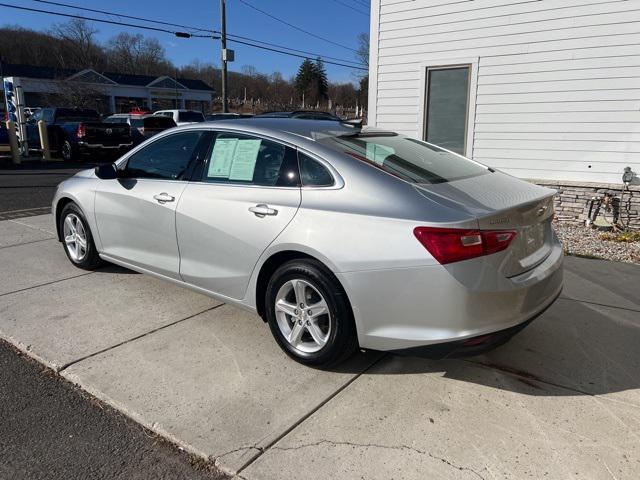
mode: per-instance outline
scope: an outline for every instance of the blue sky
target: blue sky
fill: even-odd
[[[368,12],[368,8],[363,6],[369,0],[245,0],[257,7],[313,33],[352,48],[357,48],[357,34],[369,31],[369,17],[353,10]],[[59,0],[59,2],[136,16],[150,18],[197,27],[220,29],[219,0],[110,0]],[[349,60],[355,60],[354,52],[312,37],[280,23],[246,6],[239,0],[227,0],[227,31],[231,33]],[[98,39],[105,40],[122,30],[136,31],[148,36],[156,36],[165,48],[169,58],[179,66],[195,60],[219,64],[220,52],[219,41],[204,39],[183,39],[164,34],[105,24],[94,24],[99,30]],[[229,48],[236,50],[236,60],[229,68],[240,71],[243,65],[254,65],[259,72],[269,73],[278,70],[287,78],[295,73],[302,59],[287,56],[237,44],[230,43]],[[46,30],[54,23],[63,22],[64,18],[38,13],[26,12],[0,7],[0,24],[17,24],[27,28]],[[78,14],[77,10],[66,9],[29,0],[9,0],[5,2],[21,6]],[[349,68],[327,65],[327,71],[331,81],[353,81],[353,71]],[[96,13],[86,12],[87,16],[109,18]],[[136,23],[135,21],[110,17],[114,20]]]

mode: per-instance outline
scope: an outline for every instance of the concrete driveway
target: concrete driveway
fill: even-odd
[[[566,290],[547,312],[506,345],[484,356],[456,360],[432,361],[367,352],[356,357],[336,371],[320,371],[300,366],[281,353],[261,319],[189,291],[113,266],[91,274],[71,266],[54,237],[51,215],[0,221],[0,336],[99,398],[194,453],[211,460],[227,472],[246,479],[329,479],[344,478],[391,479],[565,478],[640,479],[640,267],[567,257]]]

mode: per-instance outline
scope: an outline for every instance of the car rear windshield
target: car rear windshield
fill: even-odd
[[[204,121],[204,117],[202,113],[198,112],[179,112],[178,117],[178,121],[183,122],[202,122]]]
[[[56,121],[60,123],[63,122],[77,122],[82,121],[99,122],[100,118],[99,114],[95,110],[83,109],[56,109]]]
[[[150,116],[144,118],[143,123],[144,121],[144,127],[153,129],[160,128],[170,128],[176,126],[172,118],[157,116]]]
[[[424,142],[394,133],[362,133],[340,136],[329,136],[317,138],[318,142],[326,146],[345,153],[406,181],[418,184],[429,184],[442,183],[483,174],[489,171],[486,167],[458,155]]]

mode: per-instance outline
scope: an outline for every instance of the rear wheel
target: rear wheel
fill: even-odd
[[[357,339],[355,326],[347,297],[337,279],[319,262],[312,260],[293,260],[282,265],[273,275],[268,284],[265,299],[267,303],[266,311],[268,323],[276,341],[287,354],[300,363],[320,367],[328,367],[339,364],[352,355],[357,348]]]
[[[70,161],[74,160],[76,156],[76,152],[71,144],[68,140],[64,140],[61,147],[61,151],[62,157],[64,161]]]
[[[60,223],[59,228],[62,236],[65,252],[70,261],[77,267],[88,270],[93,270],[101,266],[104,262],[99,256],[93,240],[92,235],[87,222],[79,207],[74,203],[69,203],[63,209],[60,218]]]

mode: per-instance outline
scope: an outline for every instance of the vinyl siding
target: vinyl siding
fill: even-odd
[[[477,64],[477,75],[469,97],[475,109],[468,128],[473,132],[466,153],[479,161],[523,178],[619,183],[623,168],[628,165],[640,173],[640,0],[372,0],[369,123],[421,138],[424,115],[424,71],[427,65],[438,65],[458,59],[473,59]]]

